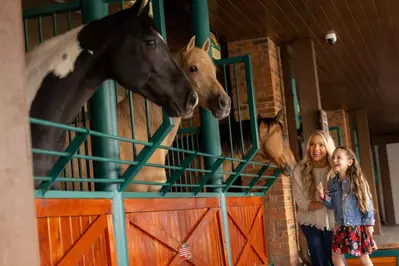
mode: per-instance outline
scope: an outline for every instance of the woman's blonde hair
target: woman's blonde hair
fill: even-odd
[[[335,149],[335,145],[333,140],[329,133],[319,130],[318,130],[311,134],[307,143],[303,160],[299,163],[301,168],[302,177],[305,190],[308,192],[309,199],[316,200],[316,182],[312,172],[314,168],[314,165],[309,152],[310,143],[313,137],[317,135],[323,139],[327,152],[327,160],[329,169],[332,169],[332,155]]]
[[[367,213],[368,209],[368,197],[372,198],[369,185],[365,178],[360,166],[357,158],[354,152],[350,148],[340,146],[335,149],[338,150],[343,150],[346,154],[349,160],[352,160],[352,164],[348,168],[347,175],[350,179],[351,189],[355,193],[358,200],[358,206],[362,213]]]

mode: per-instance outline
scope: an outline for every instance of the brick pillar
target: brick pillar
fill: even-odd
[[[349,120],[348,115],[345,110],[341,109],[333,111],[327,111],[328,123],[330,128],[333,127],[337,127],[340,129],[341,133],[341,137],[342,145],[351,148],[351,133]],[[338,139],[338,135],[336,131],[330,131],[332,138],[333,138],[336,145],[337,147],[339,144]]]
[[[251,54],[252,60],[252,64],[257,112],[264,117],[273,117],[285,106],[284,99],[284,92],[279,50],[275,43],[269,38],[263,38],[259,39],[245,40],[228,43],[229,57]],[[265,199],[267,240],[269,254],[268,255],[270,263],[277,265],[296,265],[298,262],[298,248],[296,238],[297,234],[291,190],[291,182],[290,178],[282,175],[277,179],[272,187],[267,194]],[[245,82],[244,73],[239,65],[237,72],[240,98],[241,102],[240,106],[242,111],[242,119],[248,119]],[[235,93],[233,93],[233,101],[236,118],[237,120],[237,104],[235,101]],[[231,69],[233,88],[235,87],[233,69]],[[259,169],[255,167],[247,171],[253,173]],[[253,160],[260,161],[259,156]]]

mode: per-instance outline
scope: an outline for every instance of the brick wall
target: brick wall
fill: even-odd
[[[271,117],[276,115],[278,111],[284,107],[284,92],[279,50],[275,43],[268,38],[245,40],[228,43],[229,57],[251,54],[252,59],[253,79],[254,81],[257,112],[264,117]],[[280,176],[275,182],[265,197],[266,215],[266,222],[268,239],[267,239],[270,261],[276,265],[296,265],[298,262],[298,253],[296,224],[294,216],[294,212],[290,178],[285,176]],[[243,70],[243,66],[237,66],[237,80],[240,98],[240,107],[242,111],[242,119],[248,119],[247,107],[247,95]],[[237,104],[235,98],[236,93],[233,90],[234,108],[237,120]],[[247,170],[247,172],[257,173],[258,168],[252,167]],[[234,70],[231,68],[231,74],[234,78]],[[235,81],[232,77],[233,89],[235,86]],[[260,161],[259,156],[254,159]]]
[[[338,109],[340,110],[331,111],[327,111],[327,115],[328,119],[329,127],[339,127],[341,132],[341,137],[342,145],[349,147],[351,147],[351,134],[349,121],[348,114],[342,109]],[[336,131],[330,131],[331,135],[334,140],[336,145],[338,146],[338,135]]]

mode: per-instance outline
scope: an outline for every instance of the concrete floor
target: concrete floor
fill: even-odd
[[[378,248],[381,249],[399,248],[399,225],[395,226],[383,226],[382,229],[382,234],[380,235],[375,235],[374,238]]]

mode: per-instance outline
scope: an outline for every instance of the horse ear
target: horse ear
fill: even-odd
[[[138,0],[130,7],[129,11],[130,13],[135,15],[137,16],[139,15],[141,10],[142,10],[143,0]]]
[[[188,52],[192,50],[194,48],[195,44],[195,38],[196,40],[195,34],[191,39],[189,43],[186,48],[186,52]]]
[[[258,120],[261,120],[262,118],[262,117],[258,112]]]
[[[149,6],[150,0],[144,0],[144,3],[143,0],[140,0],[140,7],[139,14],[137,14],[141,17],[142,16],[148,17],[149,16],[150,4]],[[139,2],[138,0],[137,2]],[[144,4],[144,8],[143,6]]]
[[[277,114],[275,118],[276,120],[283,124],[284,124],[284,114],[283,110],[280,110]]]
[[[208,37],[207,39],[204,43],[202,47],[202,48],[205,52],[209,52],[210,46],[210,40]]]

